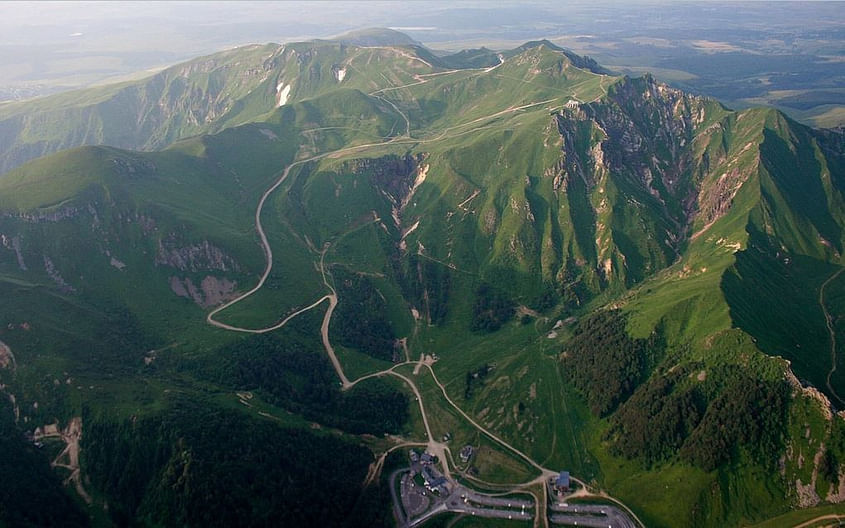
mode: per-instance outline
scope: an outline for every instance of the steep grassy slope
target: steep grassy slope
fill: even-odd
[[[212,422],[248,413],[242,430],[307,444],[309,436],[252,422],[259,410],[299,432],[311,420],[342,429],[337,450],[365,441],[375,450],[389,444],[357,433],[396,433],[421,440],[418,412],[391,383],[376,378],[342,394],[319,345],[320,307],[274,334],[244,339],[204,324],[207,311],[255,285],[265,265],[255,229],[255,207],[266,190],[285,175],[259,215],[273,253],[273,269],[261,290],[218,314],[221,322],[261,330],[334,290],[339,298],[327,331],[349,377],[385,370],[398,358],[438,354],[433,370],[396,369],[419,385],[434,437],[480,446],[476,477],[495,484],[530,478],[532,471],[470,425],[447,401],[456,401],[472,418],[544,464],[566,467],[618,495],[652,526],[733,526],[764,520],[789,509],[842,500],[843,420],[830,406],[842,392],[844,367],[830,338],[841,331],[845,282],[839,275],[843,242],[843,137],[814,131],[769,110],[730,111],[714,101],[673,90],[650,78],[611,78],[593,63],[540,41],[494,57],[483,51],[437,59],[415,44],[383,46],[340,40],[262,48],[258,87],[246,89],[208,129],[246,123],[182,141],[156,153],[86,146],[33,161],[0,177],[0,291],[0,338],[16,352],[17,368],[0,370],[0,378],[19,403],[19,428],[82,415],[98,432],[86,463],[100,500],[119,501],[120,520],[159,522],[162,507],[193,517],[197,489],[222,477],[216,462],[245,468],[203,440],[213,428],[187,419],[195,405],[209,405]],[[135,464],[144,493],[117,473],[114,453],[150,463]],[[270,485],[237,487],[237,501],[263,491],[283,493]],[[360,481],[366,451],[351,455],[349,471]],[[270,506],[251,510],[258,519],[288,519]],[[176,487],[175,475],[184,470],[200,487]],[[136,432],[162,448],[157,454],[131,439]],[[297,481],[297,497],[311,497],[311,482]],[[269,452],[256,446],[244,460],[265,460]],[[282,476],[302,468],[294,463],[273,468]],[[251,434],[231,433],[237,443],[249,443]],[[194,468],[178,455],[183,443]]]
[[[161,148],[180,138],[223,128],[226,123],[245,113],[247,118],[266,112],[273,108],[273,93],[270,87],[263,107],[245,107],[239,101],[268,82],[271,72],[267,61],[279,47],[274,45],[241,48],[194,60],[165,70],[145,80],[72,92],[30,101],[5,105],[0,110],[0,135],[3,147],[0,171],[4,172],[28,160],[59,150],[87,144],[104,144],[125,148],[148,149]]]
[[[622,296],[612,304],[625,307],[633,334],[645,337],[656,331],[666,343],[664,353],[627,382],[632,403],[608,417],[593,445],[607,483],[639,508],[654,525],[697,524],[718,526],[759,520],[774,512],[824,499],[838,501],[829,480],[814,477],[816,464],[800,465],[796,460],[821,457],[834,438],[838,419],[829,415],[829,403],[813,389],[802,389],[784,362],[764,354],[790,358],[798,375],[831,395],[825,379],[830,367],[829,337],[818,301],[820,285],[838,269],[842,202],[838,188],[841,137],[815,133],[771,111],[730,112],[716,103],[673,91],[647,78],[609,82],[608,94],[586,104],[574,102],[562,108],[541,98],[535,107],[478,118],[470,134],[450,124],[437,136],[422,136],[413,159],[381,165],[400,189],[399,196],[378,187],[381,176],[328,162],[335,193],[332,210],[354,202],[363,206],[346,221],[373,213],[364,230],[372,234],[356,241],[373,247],[356,269],[390,275],[404,288],[406,300],[427,320],[444,328],[423,331],[430,346],[446,357],[441,369],[454,373],[454,395],[463,392],[461,364],[473,371],[498,354],[454,344],[454,335],[471,328],[484,283],[492,283],[507,298],[539,308],[547,287],[569,313]],[[515,422],[493,420],[490,425],[510,433],[520,446],[545,452],[537,437],[512,428]],[[387,200],[363,205],[342,182],[359,190],[363,175]],[[524,64],[543,64],[544,51],[529,47],[521,56],[489,73],[497,75]],[[644,419],[651,420],[656,435],[665,426],[665,437],[645,437],[640,444],[621,444]],[[671,494],[642,495],[644,481],[672,485],[681,474],[692,478]],[[498,375],[475,410],[482,419],[490,412],[489,399],[502,398],[493,387],[511,377]],[[427,89],[426,85],[410,87],[393,95],[413,117],[413,91]],[[530,92],[550,70],[532,67],[521,71]],[[465,84],[479,85],[481,76],[450,83],[449,98]],[[733,419],[739,420],[722,437],[712,429]],[[311,178],[311,192],[327,197],[331,190],[318,191],[322,178]],[[620,458],[636,461],[619,472],[612,467]],[[675,502],[681,501],[690,515],[679,520]],[[352,262],[352,254],[335,254],[337,262]],[[812,424],[810,437],[799,432],[801,423]],[[792,267],[789,273],[773,270],[780,262]],[[326,216],[329,226],[345,225],[334,216]],[[837,282],[829,283],[829,299],[837,295]],[[769,442],[754,446],[758,434],[767,436]],[[397,265],[382,264],[392,251]],[[412,160],[419,166],[414,176],[407,166]],[[392,204],[393,222],[387,221],[387,207]],[[774,462],[785,452],[781,469]]]
[[[842,383],[832,376],[830,386],[826,378],[832,367],[831,340],[820,301],[822,285],[841,269],[839,253],[842,198],[839,190],[841,138],[813,132],[773,111],[751,110],[725,119],[701,140],[708,145],[708,158],[724,165],[703,179],[698,199],[700,215],[708,215],[693,222],[693,234],[682,260],[639,287],[623,305],[635,335],[648,335],[658,321],[674,352],[664,368],[688,373],[697,394],[708,394],[713,386],[730,387],[741,373],[753,372],[761,378],[790,387],[789,410],[780,421],[779,446],[766,456],[735,453],[731,463],[715,472],[711,496],[701,495],[712,523],[719,524],[762,519],[761,504],[769,512],[784,508],[784,495],[793,505],[810,506],[822,500],[837,500],[834,487],[837,477],[818,477],[826,456],[836,457],[841,417],[831,414],[829,397],[837,405],[835,391]],[[650,405],[664,405],[677,395],[677,389],[652,398]],[[632,396],[648,398],[649,386],[661,380],[660,368],[657,375]],[[631,486],[629,493],[635,493],[637,478],[619,475],[621,489]],[[827,284],[824,297],[836,296],[841,287],[834,280]],[[791,360],[794,373],[819,389],[802,387],[783,358]],[[695,431],[680,434],[680,441],[694,442]],[[776,486],[775,468],[784,479]],[[754,481],[769,483],[765,490]],[[782,453],[777,466],[770,463]],[[666,462],[657,465],[663,473]]]
[[[168,68],[148,78],[126,83],[75,91],[24,102],[3,105],[0,111],[0,174],[30,160],[59,150],[85,145],[103,145],[144,150],[160,149],[180,139],[203,133],[215,132],[265,116],[283,103],[315,96],[339,88],[354,88],[369,92],[391,83],[413,82],[413,73],[429,72],[431,67],[443,65],[424,48],[396,37],[399,33],[383,30],[371,32],[371,40],[342,37],[335,41],[319,41],[281,45],[273,44],[246,46],[200,58]],[[382,43],[378,47],[368,44],[373,38]]]

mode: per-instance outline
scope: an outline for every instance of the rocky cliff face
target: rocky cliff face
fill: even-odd
[[[158,249],[154,261],[156,265],[168,266],[181,271],[188,271],[192,272],[207,271],[236,272],[240,271],[240,267],[234,259],[219,248],[206,240],[193,244],[182,244],[176,235],[172,234],[158,241]]]
[[[606,96],[590,103],[571,102],[553,116],[562,142],[560,161],[548,170],[547,176],[554,178],[553,187],[565,213],[564,220],[575,230],[568,260],[578,269],[570,270],[569,275],[583,276],[597,272],[605,287],[613,282],[629,285],[670,264],[677,256],[689,233],[687,227],[697,213],[698,188],[692,176],[701,171],[707,172],[706,157],[694,148],[695,136],[709,123],[727,114],[726,110],[712,100],[688,95],[657,82],[650,75],[636,79],[625,78],[611,86]]]
[[[276,65],[270,60],[280,46],[274,45],[244,47],[223,52],[166,69],[144,80],[118,87],[110,86],[6,105],[0,112],[0,174],[29,160],[63,149],[84,145],[106,144],[117,147],[148,150],[161,148],[180,138],[219,130],[225,123],[243,110],[237,103],[250,96],[267,99],[260,105],[254,105],[244,120],[273,109],[272,91],[258,89],[270,76]]]

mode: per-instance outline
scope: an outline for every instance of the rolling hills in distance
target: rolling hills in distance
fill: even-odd
[[[539,40],[502,53],[480,48],[440,57],[396,31],[368,30],[334,40],[243,47],[190,61],[141,80],[0,106],[0,360],[2,471],[17,483],[0,491],[0,525],[273,525],[394,526],[390,475],[406,463],[409,447],[429,446],[459,481],[486,491],[517,490],[537,502],[537,526],[546,520],[544,472],[566,470],[647,526],[787,526],[845,509],[845,386],[843,245],[845,241],[845,136],[839,131],[808,128],[769,108],[732,111],[713,99],[686,94],[651,77],[617,77],[593,61]],[[476,454],[467,465],[456,461],[461,446],[474,445]],[[463,517],[456,526],[486,526],[501,522]],[[448,522],[454,514],[443,513],[429,523]]]

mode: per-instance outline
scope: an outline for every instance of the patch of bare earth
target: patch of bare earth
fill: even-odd
[[[16,369],[16,362],[13,354],[10,347],[1,341],[0,342],[0,369],[8,369],[14,372]]]
[[[82,434],[82,422],[81,417],[73,417],[64,429],[59,430],[58,423],[46,425],[42,428],[36,429],[35,439],[54,437],[59,437],[66,445],[63,451],[52,461],[51,466],[64,468],[70,471],[70,475],[64,482],[65,486],[72,482],[77,493],[87,504],[91,504],[92,500],[90,496],[83,487],[79,462],[79,455],[80,449],[79,444]]]
[[[845,502],[845,465],[840,464],[838,471],[838,483],[832,484],[825,499],[828,502],[836,504],[837,503]]]
[[[193,300],[196,304],[204,308],[209,308],[215,306],[232,299],[238,295],[235,292],[236,283],[225,278],[219,278],[209,275],[203,278],[198,288],[190,278],[181,279],[175,276],[171,276],[169,281],[171,290],[178,296]]]

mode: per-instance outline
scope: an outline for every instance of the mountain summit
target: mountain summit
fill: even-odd
[[[358,46],[421,46],[423,45],[416,41],[404,33],[388,28],[369,28],[367,29],[352,31],[333,37],[330,40],[336,41],[347,45]]]
[[[4,392],[0,436],[27,466],[16,489],[35,503],[73,509],[70,492],[110,521],[192,524],[391,525],[389,503],[401,468],[421,465],[409,449],[425,449],[430,482],[532,494],[536,505],[566,472],[591,500],[612,500],[614,511],[648,526],[741,526],[825,504],[834,509],[845,499],[845,367],[841,350],[845,293],[845,135],[801,126],[774,109],[730,110],[715,100],[685,93],[654,79],[611,76],[593,61],[539,40],[502,53],[481,49],[440,57],[393,32],[374,29],[333,40],[246,47],[180,64],[142,81],[55,96],[0,108],[4,145],[0,195],[0,388]],[[31,442],[50,443],[51,462],[75,489],[67,491]],[[36,524],[56,524],[50,507],[35,522],[19,507],[9,510]],[[428,515],[397,501],[405,520]]]

